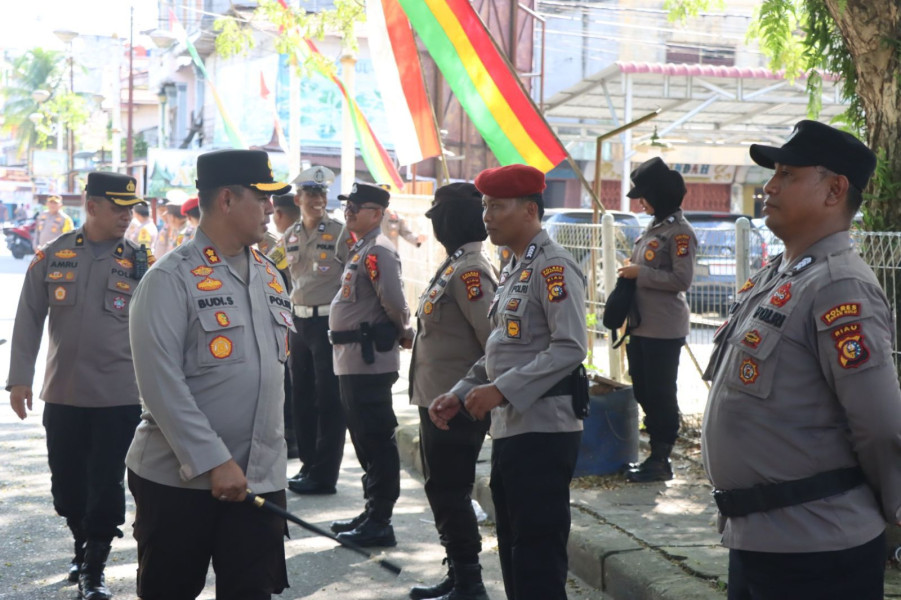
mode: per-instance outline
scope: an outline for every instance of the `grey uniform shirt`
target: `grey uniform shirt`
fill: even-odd
[[[306,306],[316,306],[329,305],[341,286],[341,273],[348,256],[349,247],[354,243],[349,233],[341,222],[331,219],[326,214],[317,226],[308,231],[300,219],[285,232],[281,242],[285,251],[285,257],[292,282],[291,300],[295,305]]]
[[[418,237],[409,227],[406,222],[395,210],[388,209],[384,216],[381,225],[382,232],[392,243],[396,248],[398,243],[399,238],[402,237],[408,242],[418,247],[419,245]]]
[[[73,223],[70,217],[61,211],[53,215],[48,212],[43,212],[36,217],[35,224],[35,235],[33,247],[38,248],[56,239],[61,235],[70,231],[73,229]]]
[[[631,330],[631,335],[662,339],[674,339],[688,336],[690,312],[685,293],[691,285],[697,249],[697,240],[693,229],[683,216],[682,211],[678,210],[659,223],[651,223],[636,241],[631,258],[631,263],[641,266],[636,283],[636,303],[640,318],[640,325]]]
[[[702,445],[705,467],[714,486],[720,489],[742,489],[762,484],[796,480],[831,470],[861,465],[868,483],[836,496],[784,508],[724,520],[723,542],[727,547],[754,551],[777,552],[833,551],[858,546],[875,538],[884,529],[884,520],[901,521],[901,394],[892,358],[893,326],[889,304],[872,271],[851,247],[847,230],[819,240],[784,271],[780,256],[749,280],[738,294],[738,303],[727,323],[716,333],[713,357],[705,377],[713,379],[704,419]]]
[[[245,472],[250,489],[261,494],[286,487],[286,455],[283,415],[284,390],[283,383],[288,331],[293,325],[289,300],[277,268],[257,251],[250,249],[249,281],[245,284],[200,228],[192,240],[170,252],[146,274],[134,297],[131,339],[135,354],[138,383],[145,410],[126,458],[126,465],[141,477],[164,485],[196,489],[211,489],[209,471],[232,457]]]
[[[8,385],[32,385],[45,319],[49,316],[49,345],[44,383],[40,396],[45,402],[83,407],[103,407],[138,404],[138,395],[128,338],[128,324],[132,295],[138,283],[134,276],[134,246],[124,239],[111,243],[109,251],[95,257],[81,227],[58,238],[37,252],[25,276],[14,325]]]
[[[471,242],[463,246],[448,258],[420,297],[417,312],[418,327],[414,342],[411,372],[411,403],[425,407],[436,397],[452,388],[483,354],[487,339],[492,329],[488,316],[488,311],[497,287],[497,283],[492,266],[482,252],[482,242]]]
[[[513,260],[504,268],[489,314],[493,328],[486,345],[485,354],[450,391],[462,399],[475,386],[492,382],[509,402],[492,410],[491,435],[496,439],[532,432],[569,432],[582,430],[582,423],[573,412],[571,395],[542,397],[544,393],[558,383],[585,359],[587,351],[584,278],[570,253],[550,239],[546,231],[542,229],[532,241],[520,261]]]
[[[400,261],[397,252],[389,240],[380,234],[380,229],[376,227],[356,242],[350,249],[349,256],[340,279],[340,286],[331,303],[329,318],[329,329],[335,331],[357,330],[364,321],[372,325],[389,322],[394,324],[399,338],[413,339],[413,332],[409,325],[409,311],[403,290]],[[333,362],[336,375],[393,373],[399,370],[399,346],[395,345],[389,352],[380,352],[374,349],[375,362],[367,365],[363,359],[359,343],[333,345]]]

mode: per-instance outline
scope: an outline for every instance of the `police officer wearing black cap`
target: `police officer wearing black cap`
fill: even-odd
[[[284,373],[288,332],[293,329],[288,293],[274,264],[252,247],[263,237],[272,209],[270,194],[286,192],[291,186],[274,181],[266,152],[253,150],[222,150],[199,155],[197,162],[197,183],[201,213],[200,225],[192,239],[169,253],[149,272],[135,294],[130,334],[135,356],[135,373],[145,410],[126,459],[129,486],[136,503],[134,534],[138,547],[137,595],[144,600],[194,598],[202,592],[211,558],[216,575],[216,597],[221,600],[264,600],[288,587],[284,547],[285,519],[243,503],[247,489],[284,508],[287,460],[283,430]]]
[[[291,295],[297,333],[291,334],[292,414],[301,469],[288,483],[289,489],[297,494],[334,494],[346,442],[346,427],[340,399],[338,379],[334,372],[332,347],[328,338],[330,304],[341,286],[341,275],[352,240],[343,223],[330,218],[326,211],[328,184],[335,178],[330,170],[317,166],[301,173],[295,181],[299,190],[294,200],[300,211],[300,217],[286,232],[282,241],[287,269],[293,284]]]
[[[850,244],[849,227],[876,164],[876,156],[852,135],[813,121],[800,121],[782,147],[751,145],[751,159],[775,172],[764,187],[766,224],[785,244],[785,250],[741,287],[728,321],[714,336],[714,351],[705,376],[712,381],[702,433],[703,463],[714,486],[724,544],[729,548],[729,598],[733,600],[802,598],[874,600],[882,598],[885,560],[885,523],[901,521],[901,393],[892,355],[894,327],[890,305],[874,274]]]
[[[432,222],[435,237],[444,247],[448,255],[420,297],[417,313],[417,329],[409,375],[411,402],[420,408],[420,447],[425,478],[425,488],[442,544],[447,554],[448,573],[442,582],[434,586],[414,587],[410,594],[412,598],[448,598],[459,600],[482,600],[487,598],[481,578],[479,559],[481,540],[471,498],[475,477],[475,464],[491,419],[473,421],[457,414],[447,431],[437,428],[428,416],[428,407],[432,400],[452,387],[484,353],[485,344],[492,328],[488,318],[488,311],[497,286],[494,270],[482,250],[482,242],[487,236],[482,216],[482,195],[472,183],[453,183],[437,189],[433,203],[426,215]]]
[[[650,438],[651,453],[647,459],[627,470],[626,479],[631,482],[669,481],[673,476],[669,457],[677,437],[680,422],[677,398],[677,381],[680,353],[689,329],[690,312],[685,294],[692,282],[697,244],[695,233],[680,209],[686,189],[681,173],[671,169],[659,158],[655,157],[643,163],[630,174],[633,185],[627,196],[638,199],[645,212],[655,217],[635,243],[629,264],[619,269],[619,277],[636,280],[635,303],[640,320],[629,323],[629,341],[626,347],[630,374],[636,399],[643,409],[645,426]]]
[[[132,217],[132,207],[144,201],[136,195],[136,179],[115,173],[89,172],[85,192],[85,225],[61,236],[38,251],[27,271],[15,320],[7,388],[13,410],[23,420],[33,405],[32,383],[45,320],[49,315],[49,354],[41,397],[44,401],[43,422],[46,432],[54,509],[65,518],[74,538],[75,553],[69,573],[69,581],[78,582],[81,598],[99,600],[112,597],[104,582],[104,570],[113,537],[123,537],[119,527],[125,520],[124,457],[141,413],[128,338],[129,313],[133,293],[152,258],[123,237]]]
[[[329,317],[329,336],[332,343],[334,368],[339,380],[340,395],[345,417],[357,457],[364,471],[363,490],[366,503],[364,511],[355,518],[331,523],[331,528],[341,538],[366,546],[395,546],[396,542],[391,521],[394,505],[400,494],[399,458],[395,434],[397,423],[393,409],[391,387],[397,379],[400,364],[399,343],[411,348],[413,335],[402,283],[399,257],[391,242],[381,233],[380,225],[391,196],[387,191],[375,185],[355,183],[350,194],[338,198],[346,201],[345,215],[348,228],[356,237],[340,280],[340,288],[331,303]]]

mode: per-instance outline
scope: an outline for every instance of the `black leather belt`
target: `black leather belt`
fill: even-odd
[[[824,472],[802,479],[771,484],[758,485],[751,488],[734,490],[714,490],[713,495],[720,513],[726,517],[739,517],[754,513],[801,504],[835,495],[857,487],[866,481],[862,470],[858,467],[851,467]]]
[[[572,395],[572,380],[570,375],[567,375],[548,390],[540,397],[568,396]]]

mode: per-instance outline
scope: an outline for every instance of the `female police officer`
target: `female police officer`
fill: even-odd
[[[645,414],[644,423],[650,437],[651,455],[643,462],[628,470],[626,476],[629,482],[666,481],[673,477],[669,459],[679,428],[679,415],[676,392],[676,382],[681,348],[689,329],[689,309],[684,294],[691,284],[697,243],[694,231],[684,217],[680,208],[686,189],[681,174],[668,168],[660,158],[652,158],[631,172],[633,187],[627,195],[631,198],[638,198],[641,206],[655,218],[635,243],[630,264],[619,269],[619,276],[637,280],[636,300],[640,323],[631,328],[627,352],[634,393]]]

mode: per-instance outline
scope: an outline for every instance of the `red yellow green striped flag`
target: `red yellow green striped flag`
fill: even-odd
[[[398,0],[414,29],[426,47],[459,101],[501,165],[518,163],[527,164],[546,172],[567,158],[567,153],[532,101],[468,0]]]
[[[341,80],[332,72],[324,68],[325,60],[312,40],[305,38],[307,49],[322,59],[313,61],[314,67],[324,76],[332,80],[336,85],[350,107],[352,120],[361,155],[375,183],[390,183],[396,191],[403,190],[404,182],[391,158],[376,137],[355,99],[348,94]]]

